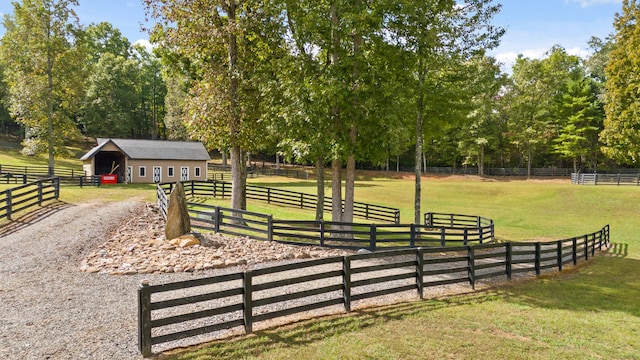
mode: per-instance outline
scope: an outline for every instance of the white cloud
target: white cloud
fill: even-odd
[[[157,46],[155,45],[150,43],[149,40],[145,39],[137,39],[139,40],[135,41],[133,45],[139,45],[146,49],[149,53],[150,52]]]
[[[493,55],[499,63],[501,63],[504,71],[511,73],[511,70],[519,54],[522,54],[524,58],[537,59],[543,59],[550,50],[549,48],[536,48],[534,49],[529,49],[518,52],[512,52],[514,51],[498,53]],[[593,53],[590,50],[578,47],[565,48],[565,51],[570,55],[575,55],[585,59]]]
[[[574,3],[579,3],[581,7],[585,8],[593,5],[606,4],[617,3],[621,3],[621,0],[565,0],[565,2]]]

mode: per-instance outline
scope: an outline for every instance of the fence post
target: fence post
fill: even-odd
[[[60,194],[60,179],[58,176],[56,179],[55,177],[53,181],[54,187],[54,195],[56,199],[58,199]]]
[[[464,229],[463,238],[463,243],[465,246],[468,245],[468,229],[466,228]],[[482,236],[480,239],[480,244],[482,244]]]
[[[415,230],[416,224],[410,224],[410,247],[415,247],[416,233],[416,228]]]
[[[584,235],[584,246],[585,260],[588,260],[589,256],[588,245],[588,235]]]
[[[594,232],[592,235],[592,249],[591,247],[592,252],[591,254],[593,258],[595,256],[595,252],[596,244],[595,246],[596,235]]]
[[[12,193],[11,189],[7,189],[6,204],[6,215],[7,219],[11,220],[12,210]]]
[[[324,220],[321,219],[319,224],[320,230],[320,245],[321,247],[324,246],[325,234],[325,224]]]
[[[244,271],[243,280],[243,317],[244,323],[245,333],[248,334],[252,333],[252,276],[251,270]]]
[[[343,259],[343,299],[346,313],[351,311],[351,278],[350,259],[348,256],[344,256]]]
[[[273,215],[268,215],[267,220],[267,239],[268,241],[272,241],[273,239]]]
[[[442,227],[440,229],[440,234],[441,246],[446,246],[445,233],[445,229],[446,228]]]
[[[365,204],[365,219],[369,219],[369,204]]]
[[[562,272],[563,263],[562,252],[562,242],[560,239],[557,243],[557,254],[558,258],[557,262],[559,270],[559,272]]]
[[[215,233],[219,233],[220,231],[220,222],[221,220],[220,207],[218,206],[215,207],[214,218],[214,231]]]
[[[139,349],[143,357],[150,357],[152,354],[151,327],[151,294],[149,290],[149,284],[148,280],[143,280],[138,290],[138,311]]]
[[[268,189],[267,187],[267,203],[270,204],[271,190],[270,186]]]
[[[424,298],[423,292],[424,286],[424,269],[423,248],[419,247],[416,252],[416,281],[418,294],[421,300]]]
[[[572,241],[572,254],[573,264],[574,266],[577,265],[577,238],[573,238]]]
[[[371,224],[370,227],[370,250],[372,251],[376,251],[377,230],[377,228],[376,224]]]
[[[536,242],[535,245],[535,260],[534,265],[535,263],[535,269],[536,275],[540,275],[540,264],[541,250],[541,246],[540,242]]]
[[[23,174],[22,177],[22,184],[26,184],[27,182],[27,174]]]
[[[42,181],[37,181],[38,199],[38,205],[41,206],[42,200]]]
[[[303,209],[304,207],[304,194],[302,193],[300,193],[300,208]]]
[[[194,180],[192,180],[190,181],[191,191],[191,197],[194,197]]]
[[[505,243],[506,257],[506,273],[508,280],[512,280],[512,246],[511,242],[507,242]]]
[[[474,252],[474,248],[471,246],[467,246],[468,250],[468,276],[470,284],[473,290],[475,290],[475,265]]]

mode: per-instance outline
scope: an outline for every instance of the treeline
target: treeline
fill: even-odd
[[[167,131],[164,124],[166,88],[160,60],[145,48],[133,44],[109,23],[82,25],[72,9],[77,1],[57,1],[22,1],[14,3],[14,13],[6,15],[3,21],[5,33],[0,42],[0,127],[1,133],[23,137],[24,153],[31,154],[46,152],[63,155],[67,143],[86,137],[166,138]]]
[[[222,1],[143,0],[149,16],[156,21],[150,37],[157,45],[152,54],[134,46],[109,24],[81,26],[73,10],[78,0],[25,0],[14,3],[14,13],[4,17],[5,34],[0,41],[4,108],[0,111],[5,129],[16,123],[27,130],[26,148],[38,151],[48,145],[51,167],[53,155],[63,142],[84,131],[86,135],[149,138],[190,138],[202,141],[209,148],[230,154],[234,179],[238,179],[231,207],[243,207],[244,162],[249,153],[279,154],[293,162],[315,163],[319,168],[331,164],[334,202],[342,198],[340,169],[346,168],[345,201],[352,203],[355,162],[387,168],[394,159],[414,166],[417,180],[423,166],[475,166],[482,174],[484,167],[523,167],[572,166],[577,170],[619,165],[635,165],[640,144],[637,93],[638,42],[635,20],[640,13],[636,0],[623,0],[621,13],[616,17],[615,32],[610,38],[590,40],[593,54],[584,60],[555,45],[542,59],[519,57],[507,74],[487,52],[497,46],[505,30],[491,24],[501,5],[486,0],[446,1],[383,0],[323,1],[312,0]],[[334,215],[334,220],[349,221],[350,208]],[[420,185],[416,182],[416,207],[419,211]]]

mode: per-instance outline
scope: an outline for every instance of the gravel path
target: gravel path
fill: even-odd
[[[114,276],[81,272],[78,267],[81,260],[91,250],[105,241],[110,233],[144,205],[134,201],[114,203],[88,203],[76,205],[59,204],[40,210],[43,214],[25,222],[14,222],[0,230],[0,359],[141,359],[137,347],[137,289],[142,279],[154,278],[152,275]],[[193,278],[193,274],[178,274],[164,275],[156,281],[172,281],[185,278]]]

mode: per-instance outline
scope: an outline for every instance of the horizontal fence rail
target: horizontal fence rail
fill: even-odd
[[[39,180],[1,191],[0,192],[0,219],[4,218],[11,219],[12,214],[29,208],[35,206],[40,206],[45,202],[51,200],[58,199],[59,196],[60,184],[58,176]]]
[[[153,346],[187,338],[203,341],[239,332],[252,333],[255,324],[270,320],[292,316],[307,318],[323,314],[352,311],[362,301],[396,293],[406,293],[423,298],[427,288],[462,283],[468,284],[473,290],[478,281],[499,277],[510,279],[514,273],[539,273],[556,269],[560,272],[566,264],[576,265],[580,261],[588,259],[609,245],[609,225],[599,231],[578,237],[550,242],[485,244],[472,246],[403,249],[310,260],[206,278],[154,285],[143,282],[138,291],[139,349],[144,357],[153,355]],[[382,298],[383,304],[395,301]]]
[[[54,176],[59,178],[61,185],[74,185],[82,187],[87,186],[100,186],[100,175],[86,176],[82,169],[76,170],[77,169],[61,168],[58,167],[51,169],[47,166],[22,166],[4,165],[0,164],[0,183],[20,183],[25,184],[28,182],[34,182],[41,179]],[[49,175],[50,171],[55,174]]]
[[[246,190],[247,199],[262,201],[271,204],[296,207],[303,209],[310,209],[315,210],[317,202],[317,195],[267,187],[254,185],[247,185]],[[213,180],[215,181],[187,181],[183,183],[186,194],[192,196],[205,196],[224,199],[231,197],[231,183],[223,181]],[[400,223],[400,210],[395,208],[378,205],[354,202],[354,216],[370,220],[376,220],[396,223]],[[332,201],[330,197],[325,197],[324,206],[324,211],[331,211],[332,205]],[[173,183],[163,183],[159,185],[164,189],[167,194],[170,193],[173,187]],[[344,209],[344,200],[342,205]]]
[[[627,185],[640,186],[640,173],[637,172],[633,173],[622,173],[612,174],[590,173],[571,173],[571,180],[573,184],[588,185]]]
[[[47,166],[26,166],[4,165],[0,164],[0,174],[8,174],[30,175],[40,177],[60,176],[67,177],[71,177],[84,176],[85,174],[83,169],[77,169],[63,168],[59,167],[51,168]]]
[[[310,245],[357,250],[363,248],[371,251],[432,246],[449,246],[490,243],[494,241],[494,229],[492,220],[480,217],[466,215],[425,213],[428,225],[405,224],[375,224],[335,222],[320,220],[275,220],[271,215],[192,202],[187,202],[192,228],[235,236],[247,236],[255,239],[299,245]],[[168,202],[167,189],[161,183],[157,187],[157,202],[162,214],[166,218]],[[196,194],[201,190],[198,186],[203,184],[196,182],[189,189]]]

